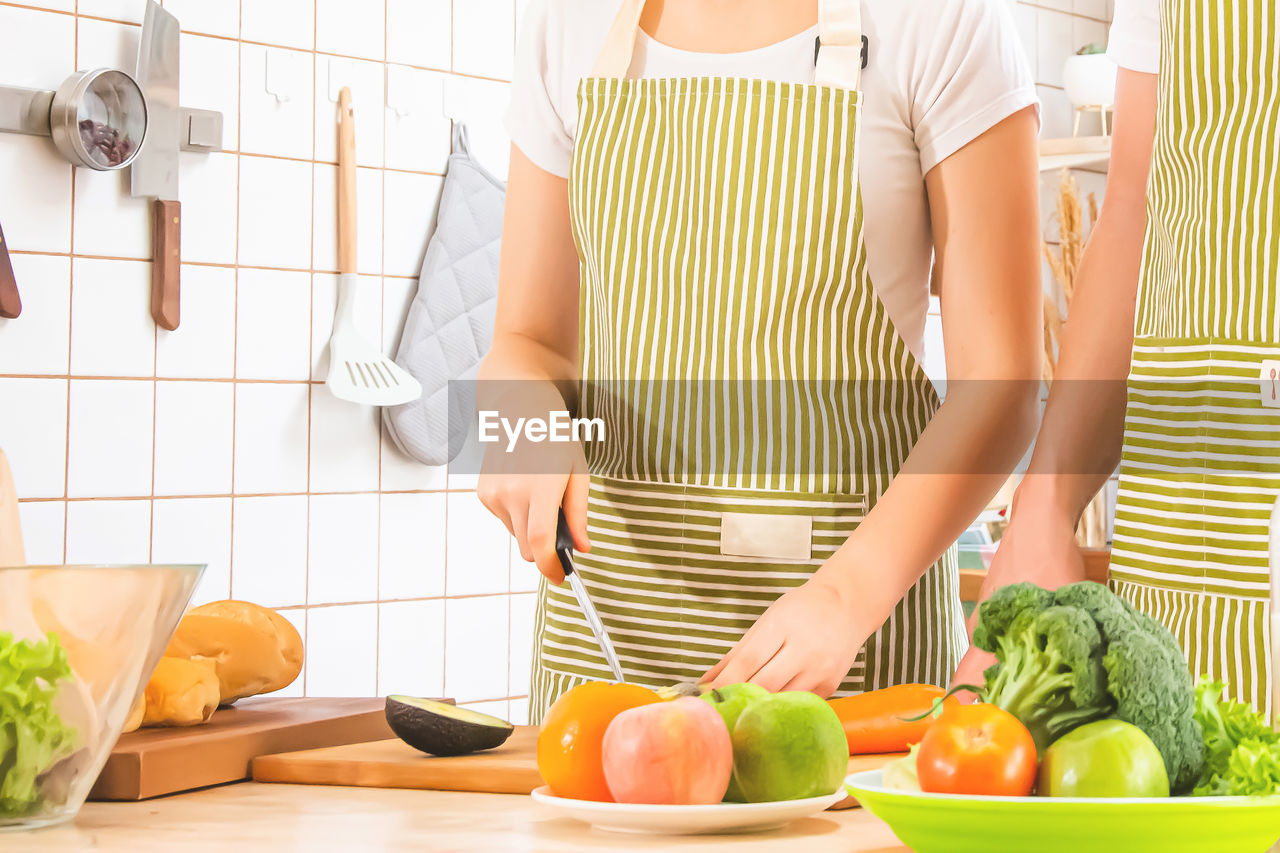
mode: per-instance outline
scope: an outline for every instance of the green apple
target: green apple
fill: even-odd
[[[738,683],[719,688],[711,688],[702,693],[700,698],[712,705],[723,719],[731,736],[742,712],[751,704],[760,698],[770,696],[769,692],[760,686],[750,683]],[[744,797],[735,780],[731,780],[724,798],[725,802],[745,802]]]
[[[1045,752],[1038,772],[1037,791],[1042,797],[1168,797],[1170,792],[1168,776],[1161,754],[1150,738],[1140,728],[1122,721],[1109,719],[1096,721],[1078,727],[1051,744]]]
[[[827,795],[839,790],[848,769],[848,743],[840,720],[828,703],[811,692],[786,691],[759,698],[751,702],[740,714],[733,729],[734,767],[733,780],[747,803],[798,799]]]

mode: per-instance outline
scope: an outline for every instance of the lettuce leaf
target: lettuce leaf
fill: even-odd
[[[1198,784],[1192,792],[1193,796],[1253,795],[1280,795],[1280,733],[1270,728],[1263,717],[1246,704],[1222,700],[1224,684],[1202,678],[1197,687],[1195,718],[1203,729],[1206,748],[1206,766]]]
[[[41,804],[38,776],[74,749],[75,732],[61,721],[54,709],[58,682],[72,675],[65,651],[55,634],[49,634],[44,641],[16,641],[12,634],[0,631],[0,817],[21,817],[36,811]]]

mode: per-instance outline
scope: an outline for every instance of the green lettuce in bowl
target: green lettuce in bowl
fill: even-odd
[[[51,633],[43,640],[16,640],[12,634],[0,631],[0,818],[18,818],[34,813],[46,805],[42,775],[77,750],[75,731],[64,723],[54,709],[59,682],[72,676],[66,653],[56,635]]]

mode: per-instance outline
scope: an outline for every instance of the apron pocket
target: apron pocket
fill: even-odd
[[[801,561],[810,559],[812,555],[813,518],[808,516],[725,511],[721,516],[720,553],[724,555]]]

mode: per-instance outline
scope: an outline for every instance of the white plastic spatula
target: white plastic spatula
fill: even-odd
[[[421,386],[412,376],[360,336],[355,326],[355,289],[357,285],[356,242],[356,173],[354,121],[350,90],[344,86],[339,95],[337,210],[337,252],[339,273],[334,327],[330,340],[330,366],[326,384],[335,397],[356,403],[378,406],[392,406],[410,402],[421,396]]]

